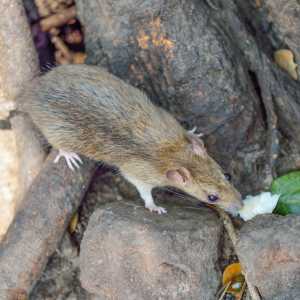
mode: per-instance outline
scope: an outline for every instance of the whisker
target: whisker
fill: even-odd
[[[245,185],[249,185],[255,182],[256,180],[256,178],[251,177],[253,178],[247,178],[245,181],[244,180],[242,184]]]
[[[175,192],[177,191],[173,189],[175,188],[170,187],[170,189],[169,189],[165,187],[161,187],[161,189],[163,189],[172,193],[173,193],[183,199],[190,201],[199,205],[201,205],[201,207],[184,207],[186,208],[197,209],[206,210],[204,209],[211,211],[211,207],[210,209],[205,203],[200,200],[186,196],[183,195],[178,192]]]
[[[183,199],[196,203],[200,203],[200,201],[196,199],[190,198],[192,197],[185,196],[181,194],[180,193],[175,191],[171,189],[165,188],[167,187],[162,187],[162,189],[163,189],[172,193],[173,193]]]
[[[257,178],[253,176],[250,178],[248,178],[238,186],[238,190],[239,190],[242,196],[244,199],[249,192],[249,186],[253,191],[253,183],[255,188],[257,180]]]
[[[171,189],[168,189],[164,187],[161,188],[172,193],[180,197],[181,198],[186,199],[184,200],[188,200],[196,202],[197,201],[193,199],[183,195],[178,192],[175,191]]]

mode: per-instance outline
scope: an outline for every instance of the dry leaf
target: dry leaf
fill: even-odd
[[[78,210],[73,217],[69,225],[69,231],[71,234],[75,231],[78,221]]]
[[[290,50],[286,49],[281,49],[274,52],[274,59],[275,61],[278,65],[289,73],[293,79],[297,80],[298,78],[298,76],[296,70],[297,65],[298,64],[294,63],[294,56],[292,52]]]
[[[227,292],[237,293],[242,289],[242,285],[244,281],[244,278],[236,278],[232,280],[232,278],[237,277],[235,276],[243,275],[242,273],[242,269],[240,263],[235,263],[230,265],[224,270],[222,281],[223,286],[227,284],[231,279],[232,281],[228,289],[227,288]]]

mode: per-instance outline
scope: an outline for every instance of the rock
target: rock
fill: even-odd
[[[300,91],[299,84],[274,62],[273,53],[279,49],[290,49],[295,55],[296,64],[300,61],[299,24],[299,0],[283,1],[285,0],[222,1],[222,12],[217,12],[210,8],[205,1],[171,1],[153,0],[143,1],[121,0],[117,3],[112,0],[75,0],[79,18],[85,29],[85,42],[87,53],[86,63],[104,67],[116,75],[143,90],[154,101],[170,112],[187,128],[197,126],[199,131],[204,133],[204,142],[209,154],[225,169],[234,170],[234,184],[240,184],[247,194],[259,193],[269,187],[265,172],[272,168],[277,158],[276,174],[282,175],[300,167],[298,163],[298,153],[300,137],[300,108],[299,103]],[[270,143],[278,145],[276,134],[277,124],[270,125],[266,117],[278,123],[278,128],[283,137],[280,139],[281,149],[289,155],[279,155],[278,150],[269,159]],[[268,131],[274,125],[274,133],[272,140],[268,139]],[[272,109],[267,104],[273,102],[277,118],[272,117]],[[249,183],[246,187],[242,186],[246,179]],[[300,77],[299,66],[297,72]]]
[[[58,152],[54,150],[48,156],[43,165],[41,172],[35,178],[17,212],[0,245],[0,299],[10,300],[15,299],[26,299],[34,287],[46,264],[50,257],[56,249],[61,239],[73,216],[77,210],[86,191],[95,169],[93,162],[83,158],[83,164],[74,172],[70,170],[65,162],[52,164]],[[15,266],[12,268],[7,266]]]
[[[111,0],[75,0],[78,16],[85,28],[85,42],[87,53],[86,63],[106,67],[117,76],[144,90],[149,97],[166,109],[187,127],[198,126],[198,130],[205,134],[204,141],[210,155],[224,166],[229,163],[239,146],[247,142],[246,132],[260,129],[260,134],[264,133],[260,116],[254,113],[257,105],[257,100],[254,96],[252,84],[245,68],[241,54],[232,43],[228,35],[216,25],[216,20],[212,21],[211,10],[204,1],[176,1],[167,2],[159,0],[139,1],[139,5],[133,0],[120,0],[117,4]]]
[[[31,292],[27,300],[42,300],[40,299],[57,300],[105,300],[101,296],[89,293],[81,286],[79,278],[80,274],[78,252],[77,248],[73,246],[68,232],[66,232],[63,237],[56,251],[49,261],[46,267],[32,292]]]
[[[123,202],[119,201],[104,206],[96,210],[91,217],[81,245],[80,261],[82,286],[90,292],[105,296],[109,299],[127,300],[132,299],[210,299],[215,293],[220,283],[221,274],[216,265],[219,255],[220,235],[222,231],[222,225],[215,212],[202,208],[198,210],[168,205],[166,207],[168,213],[163,215],[151,213],[140,204],[133,202]]]
[[[287,3],[283,0],[266,0],[265,4],[269,12],[268,21],[272,24],[273,22],[277,29],[282,36],[282,40],[286,43],[295,56],[296,59],[299,63],[300,57],[300,25],[299,21],[300,13],[299,1],[295,0],[291,0]]]
[[[289,215],[284,217],[270,214],[256,216],[245,224],[239,233],[236,245],[236,250],[244,271],[248,278],[258,289],[261,295],[267,300],[295,299],[299,299],[300,289],[300,218],[300,214]]]
[[[19,176],[18,189],[16,195],[16,211],[17,211],[26,194],[32,183],[39,173],[41,171],[43,163],[47,157],[46,151],[40,142],[39,137],[29,117],[24,114],[19,114],[10,118],[10,122],[15,136],[17,147],[19,166],[19,171],[18,169]]]
[[[13,130],[0,130],[0,155],[1,159],[0,166],[0,241],[1,241],[7,230],[14,216],[15,201],[14,201],[18,186],[18,177],[19,163],[16,142],[15,136]]]

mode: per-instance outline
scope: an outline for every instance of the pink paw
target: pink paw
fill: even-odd
[[[144,206],[151,211],[149,212],[155,211],[159,213],[157,214],[167,213],[167,212],[163,207],[159,206],[157,206],[153,203],[154,204]]]
[[[193,134],[197,136],[198,137],[200,137],[204,135],[203,133],[195,134],[195,132],[197,128],[196,125],[194,128],[188,131],[188,132]]]
[[[80,158],[76,153],[72,152],[66,152],[62,150],[59,149],[59,153],[56,157],[54,161],[54,163],[56,163],[61,159],[59,158],[65,157],[67,164],[70,169],[74,171],[73,165],[74,165],[78,168],[80,168],[76,161],[76,160],[82,164],[82,160]]]

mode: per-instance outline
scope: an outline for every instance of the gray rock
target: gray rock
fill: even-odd
[[[217,25],[215,20],[211,23],[213,15],[210,9],[204,1],[173,1],[151,0],[144,1],[128,0],[110,1],[98,0],[75,0],[78,16],[85,28],[85,42],[87,53],[86,63],[106,67],[115,75],[126,80],[131,84],[145,91],[153,101],[158,103],[185,125],[192,128],[197,125],[199,131],[206,135],[204,141],[210,155],[224,166],[228,164],[239,146],[247,142],[246,132],[258,126],[260,130],[259,135],[264,133],[263,127],[258,125],[261,121],[259,115],[253,113],[257,104],[252,88],[252,84],[245,68],[242,56],[227,34],[223,32],[223,26]]]
[[[290,0],[287,5],[284,1],[280,0],[266,0],[265,3],[269,11],[269,16],[268,21],[274,24],[281,35],[283,40],[288,46],[295,56],[297,62],[299,62],[300,58],[300,25],[299,20],[300,14],[299,1],[295,0]],[[297,69],[298,76],[300,75],[298,67]]]
[[[219,255],[220,235],[222,231],[222,225],[217,216],[213,211],[203,208],[195,209],[164,205],[169,213],[162,215],[151,213],[141,205],[135,202],[114,202],[96,210],[91,217],[81,245],[80,261],[82,286],[90,292],[105,296],[109,299],[127,300],[132,299],[210,299],[215,293],[220,284],[221,274],[216,265]]]
[[[296,299],[300,298],[300,226],[300,214],[289,215],[285,217],[269,214],[257,216],[243,226],[238,236],[236,247],[237,253],[245,273],[251,282],[258,288],[261,295],[268,300]]]

